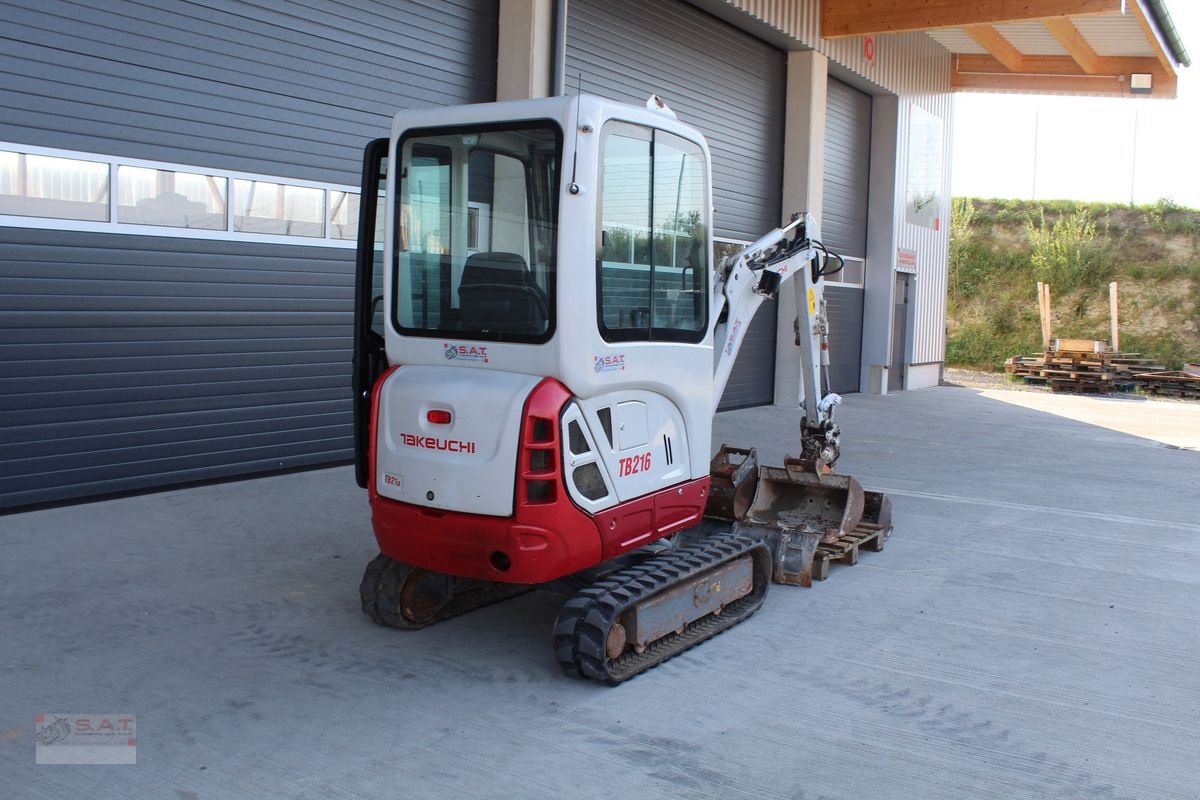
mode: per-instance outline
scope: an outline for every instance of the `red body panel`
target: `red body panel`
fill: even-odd
[[[513,480],[517,483],[514,515],[507,518],[430,509],[378,496],[375,486],[379,394],[392,369],[380,378],[373,390],[371,430],[369,493],[374,531],[381,552],[394,559],[427,569],[470,578],[528,584],[543,583],[589,567],[667,536],[701,521],[710,481],[705,477],[619,505],[593,517],[575,506],[562,483],[560,414],[572,395],[562,384],[548,377],[536,386],[525,403],[517,468],[512,476],[496,476],[500,480]],[[531,458],[535,451],[550,453],[549,465],[535,471]],[[530,480],[549,485],[549,491],[536,499],[530,498]],[[547,421],[541,440],[534,440],[534,419]]]
[[[710,478],[705,477],[627,502],[601,512],[594,518],[603,535],[603,560],[610,559],[700,523],[709,490]]]

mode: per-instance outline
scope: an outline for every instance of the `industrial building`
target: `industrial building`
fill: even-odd
[[[834,391],[882,393],[937,385],[943,366],[953,93],[965,90],[1173,97],[1177,67],[1189,61],[1161,0],[1052,0],[1030,3],[892,3],[882,10],[834,0],[463,0],[241,0],[218,5],[160,0],[93,2],[6,2],[0,141],[0,509],[349,461],[352,447],[349,378],[358,187],[362,146],[385,133],[397,109],[585,92],[640,104],[653,92],[704,133],[712,150],[716,238],[724,250],[748,242],[801,210],[817,216],[824,243],[848,261],[827,291],[833,328],[831,382]],[[756,318],[722,407],[797,403],[799,358],[792,345],[796,298],[785,295]]]

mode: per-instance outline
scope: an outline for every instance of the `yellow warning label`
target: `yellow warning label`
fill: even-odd
[[[816,309],[815,294],[815,289],[811,287],[807,291],[808,307],[809,316],[815,316]]]

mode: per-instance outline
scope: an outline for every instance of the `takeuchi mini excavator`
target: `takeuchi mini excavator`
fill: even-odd
[[[841,399],[825,389],[828,356],[823,281],[842,261],[820,244],[815,220],[805,214],[720,261],[713,256],[710,158],[704,138],[653,96],[644,109],[582,95],[401,112],[388,136],[367,146],[361,197],[355,319],[354,398],[358,483],[368,490],[379,554],[368,566],[360,587],[363,611],[379,624],[413,630],[540,586],[569,594],[553,630],[554,655],[569,674],[617,684],[744,620],[760,607],[771,582],[808,585],[815,549],[868,523],[880,546],[891,529],[889,501],[832,471],[840,451],[834,412]],[[797,342],[803,366],[803,412],[795,456],[779,467],[758,466],[754,450],[712,445],[713,415],[755,311],[785,286],[798,296]]]

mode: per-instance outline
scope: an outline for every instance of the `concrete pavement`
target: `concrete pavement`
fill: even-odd
[[[839,413],[846,442],[841,468],[894,498],[896,532],[884,553],[867,553],[811,590],[775,586],[761,611],[739,627],[614,690],[562,677],[550,653],[550,631],[561,599],[540,591],[412,635],[374,626],[358,611],[357,582],[374,550],[365,499],[345,467],[0,517],[0,798],[118,797],[203,798],[513,797],[518,798],[1188,798],[1200,797],[1200,513],[1200,454],[1169,445],[1200,435],[1200,406],[1134,400],[1104,418],[1134,417],[1105,427],[974,390],[939,388],[884,397],[850,395]],[[34,766],[33,720],[40,712],[137,714],[137,766]],[[767,408],[719,414],[715,439],[758,446],[762,463],[777,463],[796,440],[797,412]]]

